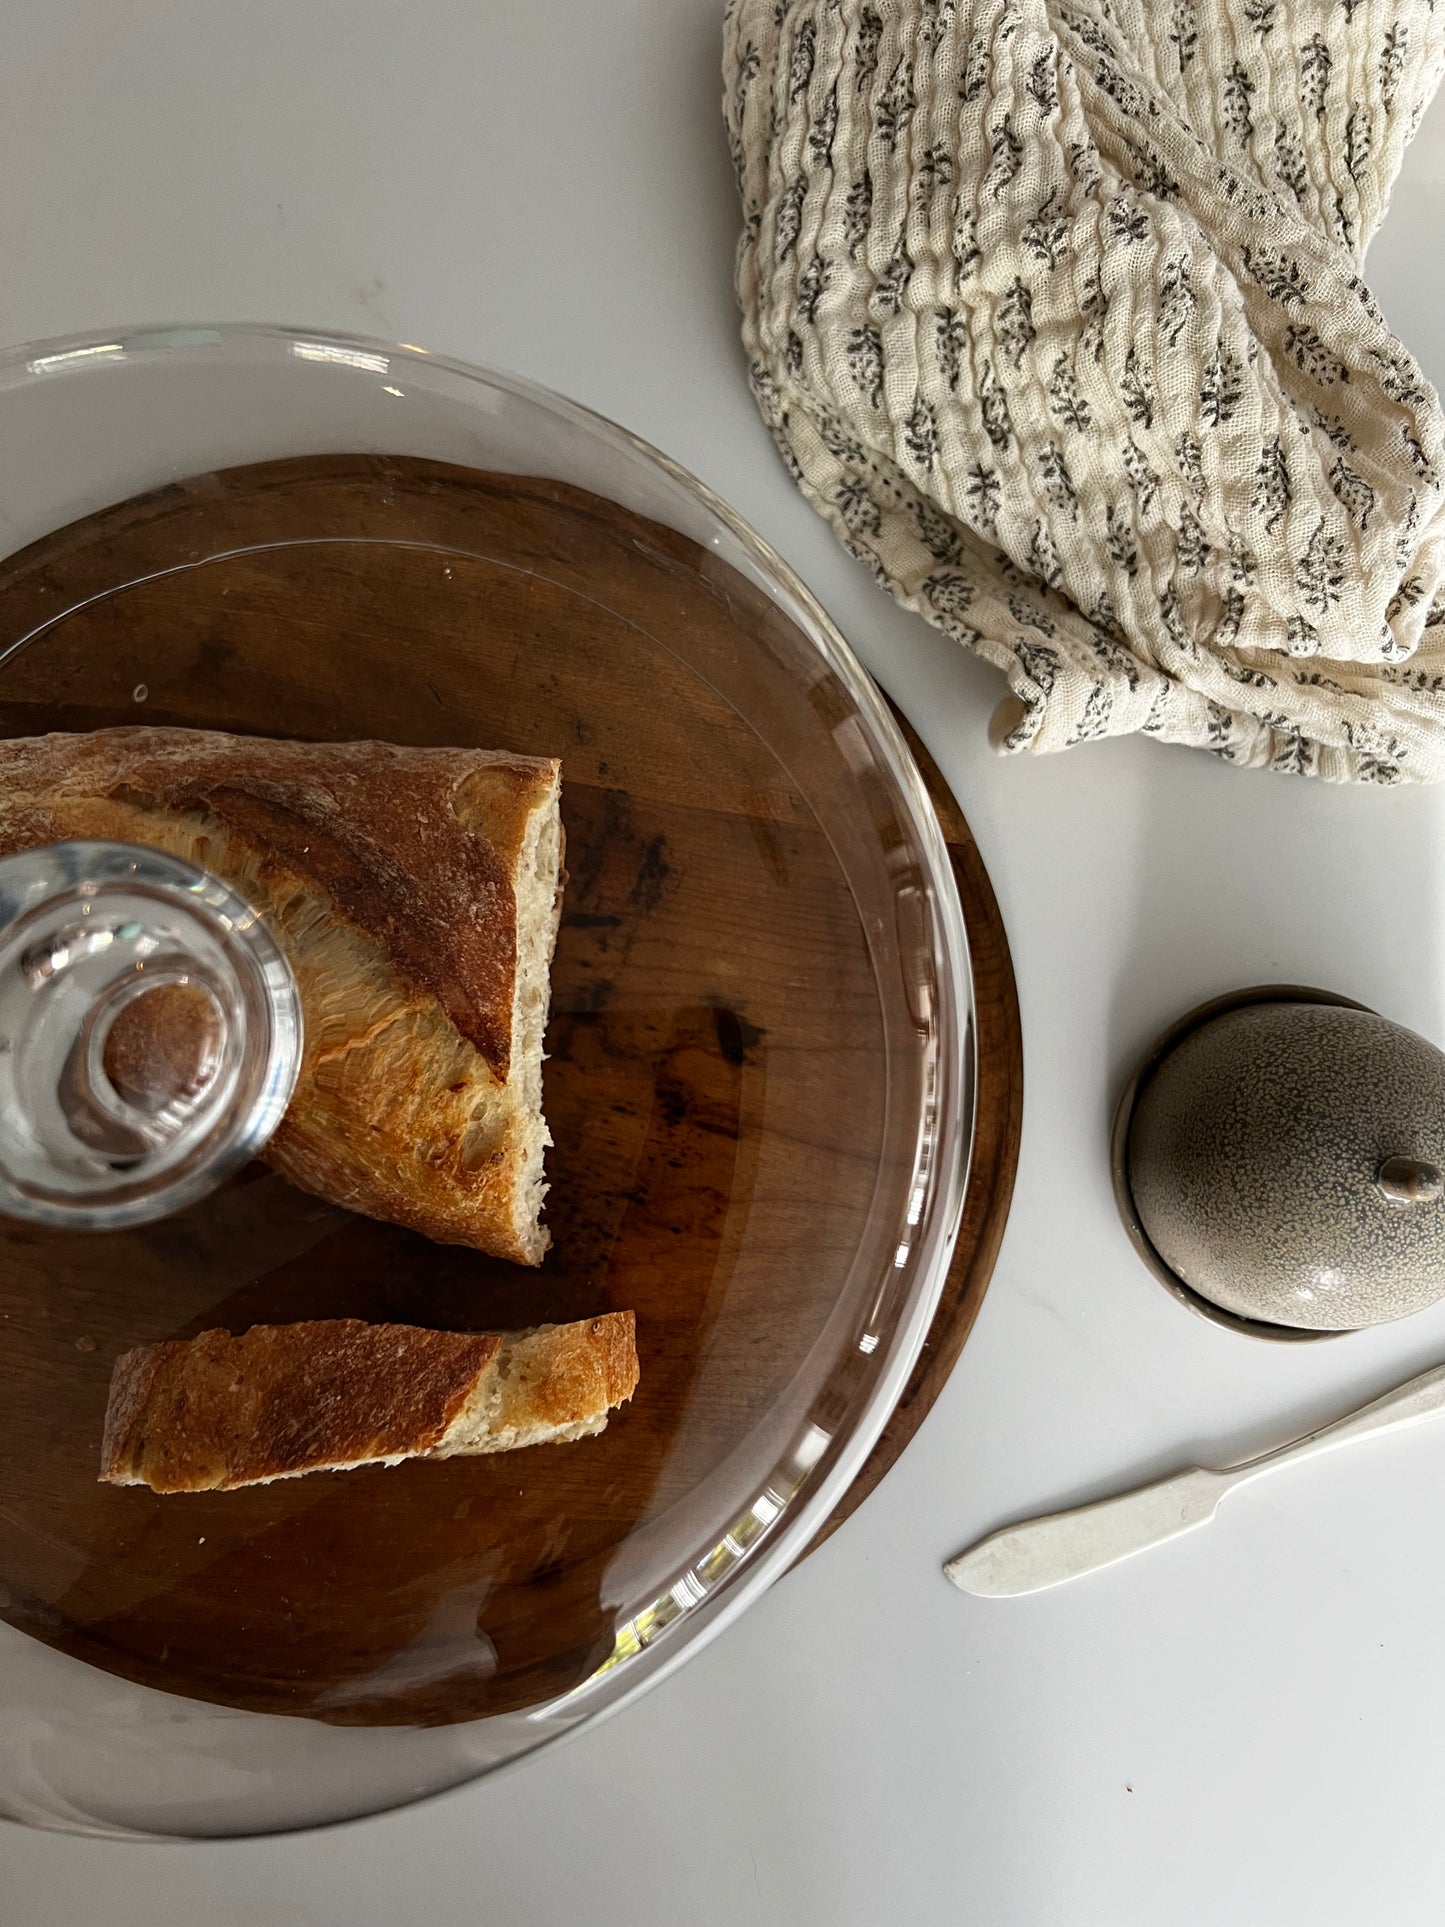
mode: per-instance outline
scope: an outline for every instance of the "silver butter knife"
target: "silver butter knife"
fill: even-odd
[[[1014,1596],[1048,1588],[1111,1564],[1210,1523],[1226,1493],[1262,1475],[1354,1441],[1410,1426],[1445,1412],[1445,1365],[1416,1377],[1344,1417],[1247,1462],[1220,1470],[1190,1467],[1163,1480],[1105,1500],[1008,1526],[981,1540],[943,1566],[946,1576],[963,1591],[986,1597]]]

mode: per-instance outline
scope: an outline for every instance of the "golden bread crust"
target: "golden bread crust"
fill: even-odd
[[[166,849],[215,871],[265,914],[296,972],[305,1026],[303,1062],[292,1103],[264,1156],[292,1182],[354,1210],[410,1227],[437,1242],[466,1244],[521,1263],[539,1263],[547,1238],[537,1227],[538,1118],[513,1072],[519,859],[534,813],[555,808],[560,766],[555,761],[469,750],[400,748],[380,743],[309,744],[167,728],[126,728],[0,742],[0,855],[61,838],[114,839]]]
[[[216,1329],[189,1341],[172,1341],[122,1354],[114,1368],[102,1448],[102,1482],[146,1484],[158,1492],[224,1490],[311,1470],[421,1453],[439,1441],[482,1371],[497,1356],[502,1340],[493,1335],[447,1333],[346,1319],[255,1327],[238,1337]]]
[[[484,1451],[602,1428],[609,1408],[630,1398],[638,1382],[634,1313],[628,1311],[512,1335],[437,1332],[415,1327],[334,1320],[254,1327],[239,1336],[216,1330],[126,1352],[114,1365],[102,1445],[101,1482],[145,1485],[161,1493],[224,1490],[312,1472],[449,1452],[446,1434],[471,1397],[493,1390],[492,1430],[453,1450]]]
[[[235,736],[206,730],[130,727],[0,742],[0,772],[8,799],[0,823],[0,856],[34,844],[40,817],[63,822],[67,801],[115,798],[163,813],[203,812],[285,872],[327,896],[336,915],[383,948],[404,984],[435,999],[502,1081],[509,1068],[517,932],[512,874],[528,812],[556,781],[555,761],[471,750],[402,747],[376,742],[320,744]]]
[[[634,1313],[627,1311],[544,1331],[547,1352],[544,1372],[528,1388],[526,1407],[517,1413],[518,1421],[557,1426],[571,1424],[577,1413],[614,1406],[630,1398],[638,1381]]]

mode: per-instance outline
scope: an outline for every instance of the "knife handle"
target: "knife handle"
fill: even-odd
[[[1445,1366],[1436,1367],[1394,1388],[1368,1404],[1297,1439],[1242,1464],[1227,1469],[1233,1483],[1240,1484],[1253,1477],[1362,1439],[1409,1427],[1445,1412]]]

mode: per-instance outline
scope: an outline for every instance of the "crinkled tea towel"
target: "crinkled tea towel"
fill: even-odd
[[[726,27],[725,105],[745,214],[737,277],[755,393],[796,480],[897,599],[1007,671],[1014,694],[994,723],[1003,748],[1045,750],[1131,730],[1204,747],[1237,764],[1380,783],[1445,777],[1445,438],[1436,395],[1384,321],[1359,272],[1410,135],[1441,76],[1445,4],[1412,0],[732,0]]]

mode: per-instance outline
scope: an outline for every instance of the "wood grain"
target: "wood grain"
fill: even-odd
[[[760,1491],[803,1412],[827,1389],[839,1310],[859,1298],[858,1275],[887,1276],[894,1230],[869,1209],[874,1190],[904,1198],[907,1174],[882,1130],[889,1024],[856,893],[836,851],[896,850],[900,835],[882,786],[857,782],[845,753],[847,697],[826,675],[798,676],[795,636],[766,596],[683,537],[564,484],[387,457],[332,455],[203,476],[94,515],[0,565],[0,734],[141,720],[334,740],[364,737],[561,755],[570,880],[554,976],[546,1081],[554,1251],[535,1273],[345,1214],[254,1166],[201,1207],[146,1230],[96,1237],[0,1226],[0,1325],[7,1337],[0,1429],[0,1614],[42,1638],[114,1673],[225,1704],[363,1724],[451,1721],[533,1704],[582,1681],[611,1650],[618,1618],[666,1587],[754,1477]],[[128,1346],[220,1326],[345,1315],[458,1329],[508,1328],[629,1308],[638,1313],[639,1393],[597,1441],[482,1459],[326,1475],[233,1494],[170,1497],[95,1483],[109,1364]],[[885,1437],[838,1517],[884,1474],[936,1395],[975,1315],[1003,1223],[1017,1142],[1018,1045],[1007,949],[977,851],[935,771],[931,775],[964,897],[978,983],[979,1132],[958,1253],[924,1358]]]

